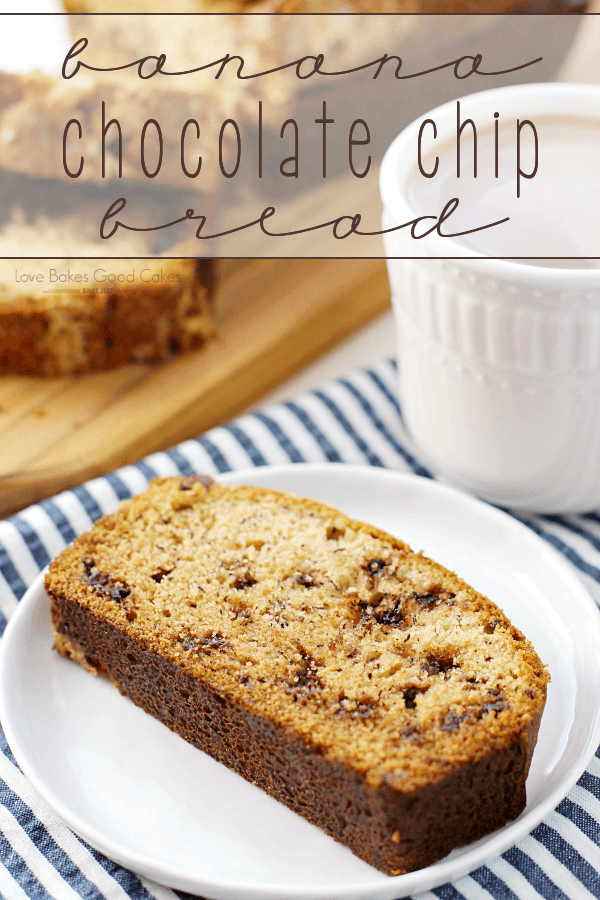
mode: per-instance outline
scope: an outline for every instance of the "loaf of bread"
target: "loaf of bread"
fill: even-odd
[[[370,864],[391,875],[416,870],[504,825],[522,812],[526,802],[525,784],[545,703],[548,674],[532,646],[497,607],[454,575],[393,537],[315,501],[253,487],[229,488],[202,476],[155,479],[146,493],[127,501],[74,542],[51,565],[46,578],[57,650],[92,672],[107,675],[123,694],[181,735],[324,830]]]
[[[240,13],[245,12],[268,15],[275,13],[330,14],[418,14],[499,13],[524,5],[517,0],[432,0],[169,0],[156,5],[156,12],[178,14]],[[151,4],[142,0],[127,0],[123,2],[116,0],[63,0],[66,10],[73,14],[123,13],[152,14]]]
[[[207,77],[189,91],[181,90],[184,78],[140,81],[137,71],[98,76],[82,71],[69,80],[36,72],[27,74],[0,74],[0,168],[38,178],[64,179],[69,193],[74,194],[74,184],[68,181],[63,168],[63,134],[68,121],[76,122],[67,131],[65,158],[71,173],[79,172],[80,159],[84,161],[76,181],[100,184],[120,179],[142,183],[148,193],[153,183],[142,169],[140,147],[144,124],[152,119],[160,127],[161,157],[157,183],[204,194],[211,194],[219,189],[221,180],[217,159],[217,148],[220,128],[226,118],[239,118],[238,104],[246,94],[237,88]],[[188,172],[196,172],[200,154],[204,161],[196,178],[184,175],[181,162],[182,132],[187,121],[197,122],[202,141],[196,139],[195,125],[191,126],[184,159]],[[152,172],[158,166],[158,132],[153,124],[146,139],[146,168]],[[104,122],[117,122],[108,128],[104,145],[104,170],[102,166],[102,116],[104,103]],[[222,140],[226,149],[231,142],[228,131]]]
[[[381,0],[370,10],[370,0],[236,0],[173,0],[165,4],[150,4],[134,0],[123,3],[100,0],[66,0],[65,6],[70,13],[70,28],[72,41],[87,37],[89,44],[81,58],[100,56],[104,67],[124,65],[143,56],[166,54],[166,70],[192,73],[172,79],[159,75],[151,79],[153,89],[167,81],[180,91],[198,93],[218,86],[220,119],[231,117],[254,124],[256,120],[258,99],[263,100],[263,122],[278,133],[292,109],[295,97],[309,89],[335,93],[343,79],[297,79],[294,69],[246,81],[236,79],[237,65],[229,65],[218,81],[214,80],[217,68],[194,73],[194,69],[220,59],[227,53],[244,59],[244,74],[271,71],[309,54],[323,54],[326,60],[325,71],[342,71],[375,58],[385,51],[393,54],[418,23],[419,16],[409,15],[375,16],[343,15],[354,12],[406,13],[407,0]],[[129,77],[141,88],[136,68],[119,73],[119,83]],[[130,26],[125,28],[123,14],[131,14]],[[513,0],[492,0],[503,5]],[[178,13],[187,13],[185,20]]]
[[[50,179],[34,179],[0,169],[0,374],[19,373],[47,376],[65,375],[112,367],[131,361],[157,361],[200,346],[214,333],[212,306],[215,278],[215,260],[179,258],[193,256],[193,241],[184,241],[184,228],[174,236],[181,244],[169,244],[160,230],[151,234],[120,232],[117,245],[101,240],[98,233],[101,216],[115,196],[91,185],[82,185],[75,198],[65,191],[60,182]],[[142,195],[134,217],[151,222],[159,221],[161,206]],[[135,209],[135,191],[126,183],[125,190]],[[172,192],[173,202],[181,208],[185,200]],[[114,249],[124,259],[104,259]]]
[[[144,259],[110,260],[36,259],[24,261],[2,259],[0,263],[0,374],[15,373],[56,376],[110,368],[129,362],[159,361],[200,346],[214,333],[209,302],[214,265],[212,260],[166,260]],[[35,278],[41,274],[44,281],[31,283],[15,282],[15,276]]]
[[[265,175],[259,179],[252,178],[246,189],[272,200],[302,190],[302,179],[307,177],[313,186],[322,182],[322,153],[314,151],[324,131],[315,124],[324,101],[334,122],[329,129],[328,177],[347,172],[346,125],[360,119],[367,122],[371,139],[369,150],[374,162],[403,128],[434,106],[461,96],[467,88],[462,78],[412,78],[413,73],[443,68],[465,54],[481,54],[488,60],[503,46],[503,68],[522,66],[522,22],[513,22],[512,12],[557,13],[580,9],[585,0],[169,0],[163,3],[125,0],[65,0],[73,41],[86,38],[90,41],[83,58],[101,57],[103,66],[122,66],[144,56],[166,54],[168,71],[190,71],[231,54],[244,59],[244,73],[271,72],[267,77],[236,81],[237,61],[227,66],[217,82],[223,98],[228,89],[231,96],[218,105],[221,111],[234,104],[245,147],[259,148],[257,101],[262,100],[261,118]],[[536,26],[536,46],[545,60],[533,70],[536,80],[553,80],[573,40],[577,21],[551,24],[540,16]],[[395,62],[389,61],[376,80],[374,68],[339,77],[296,77],[295,66],[275,74],[276,69],[308,55],[324,55],[324,72],[349,72],[387,56],[402,58],[403,77],[412,77],[401,85],[394,81]],[[302,159],[299,178],[281,177],[280,166],[290,144],[289,129],[283,135],[282,126],[291,117],[298,125],[301,137]],[[204,91],[218,69],[212,69],[168,79],[158,75],[151,80],[152,86],[175,81],[178,91]],[[227,187],[239,192],[249,153],[243,152],[240,172]],[[135,68],[119,72],[120,81],[127,75],[139,82]],[[514,76],[497,76],[495,86],[514,81]]]

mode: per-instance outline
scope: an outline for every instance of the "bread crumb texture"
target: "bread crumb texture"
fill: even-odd
[[[202,476],[156,479],[145,494],[124,502],[115,514],[105,516],[52,563],[46,579],[59,651],[93,671],[107,672],[120,689],[182,733],[169,716],[169,690],[158,675],[152,704],[127,687],[139,669],[158,657],[186,676],[190,696],[182,699],[192,730],[200,734],[216,729],[209,706],[194,703],[194,684],[208,686],[215,710],[224,705],[265,724],[319,757],[320,765],[341,766],[371,794],[385,787],[412,799],[446,781],[451,774],[504,755],[503,766],[517,752],[522,793],[550,677],[530,643],[497,606],[447,570],[395,538],[318,502],[255,487],[227,487]],[[112,670],[89,643],[90,627],[77,625],[81,618],[113,628],[126,641],[128,658]],[[406,822],[391,815],[384,826],[391,855],[383,863],[371,853],[359,854],[390,873],[428,863],[428,854],[410,863],[392,856],[398,848],[407,856]],[[344,841],[344,837],[309,813],[290,804]],[[242,763],[238,771],[265,787]],[[280,758],[267,764],[286,766]]]
[[[13,286],[15,265],[10,261],[0,262],[0,374],[19,373],[46,376],[60,376],[111,368],[131,362],[155,362],[200,347],[213,335],[212,302],[214,291],[214,260],[151,260],[135,259],[110,262],[110,273],[121,279],[110,293],[90,293],[85,284],[70,288],[62,284],[53,292],[46,289],[47,283]],[[33,270],[46,271],[52,266],[55,273],[66,281],[74,260],[32,261],[28,264]],[[98,267],[99,260],[89,260],[87,264],[90,272]],[[128,271],[138,273],[132,283],[127,283]],[[143,269],[146,281],[141,281],[139,275]]]

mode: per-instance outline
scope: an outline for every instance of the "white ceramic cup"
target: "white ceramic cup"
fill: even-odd
[[[407,228],[384,236],[397,327],[401,406],[406,425],[424,461],[441,477],[499,505],[548,513],[582,512],[600,508],[600,269],[549,268],[490,258],[435,233],[422,240],[413,240]],[[600,88],[585,85],[549,84],[501,88],[464,98],[462,117],[498,111],[502,117],[524,109],[528,118],[551,115],[574,116],[600,124]],[[413,220],[418,213],[407,200],[409,178],[414,177],[418,132],[425,115],[401,133],[386,152],[380,176],[384,229]],[[441,133],[457,120],[455,100],[429,113]]]

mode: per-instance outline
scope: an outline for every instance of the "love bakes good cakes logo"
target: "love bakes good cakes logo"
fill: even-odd
[[[74,286],[90,285],[89,291],[94,292],[100,288],[104,291],[111,291],[116,285],[141,283],[164,284],[176,284],[182,282],[182,277],[180,273],[145,267],[137,269],[133,267],[125,271],[112,271],[108,262],[105,266],[88,270],[82,260],[77,269],[69,267],[63,270],[52,267],[43,270],[30,268],[23,266],[14,269],[14,283],[22,285],[31,284],[43,284],[60,288]]]
[[[404,229],[419,254],[419,245],[428,235],[476,242],[485,231],[519,236],[519,216],[537,204],[536,186],[546,162],[544,127],[517,96],[509,109],[470,113],[469,94],[504,85],[553,80],[574,38],[579,16],[533,16],[535,27],[523,16],[203,14],[199,15],[71,16],[72,43],[56,76],[3,77],[0,95],[10,99],[0,107],[0,165],[4,173],[2,191],[6,221],[24,221],[37,237],[44,222],[44,247],[31,255],[143,256],[382,256],[382,235]],[[414,119],[420,124],[411,151],[409,176],[418,187],[420,202],[404,220],[382,229],[378,179],[380,161],[393,139]],[[441,126],[434,107],[448,101],[454,104],[452,127]],[[484,201],[464,193],[483,183],[494,188]],[[60,239],[65,220],[77,239],[71,252]],[[518,236],[509,253],[518,256],[521,244]]]

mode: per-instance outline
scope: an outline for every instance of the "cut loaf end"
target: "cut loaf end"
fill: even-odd
[[[130,362],[156,362],[201,346],[214,332],[211,307],[214,283],[214,260],[191,260],[139,259],[117,260],[43,260],[0,261],[0,374],[17,373],[47,376],[61,376],[115,367]],[[45,274],[42,285],[15,283],[18,272]],[[91,280],[81,283],[72,281],[72,271],[84,270]],[[92,281],[93,272],[102,280]]]
[[[162,231],[147,233],[125,231],[115,248],[99,237],[99,224],[113,194],[93,185],[81,185],[79,207],[61,182],[0,170],[0,374],[62,376],[110,368],[130,362],[158,361],[201,346],[214,332],[212,303],[215,291],[216,260],[206,258],[192,259],[196,248],[178,231],[172,240],[161,238]],[[137,209],[142,221],[159,222],[161,206],[142,196]],[[135,200],[132,185],[120,185],[120,189]],[[178,208],[182,196],[173,191],[172,204]],[[106,253],[118,254],[108,259]]]

